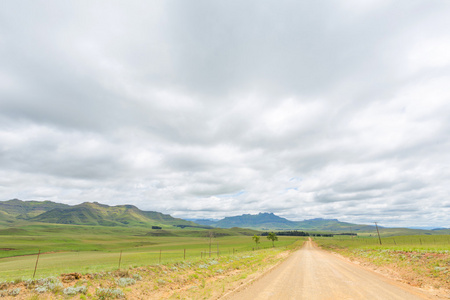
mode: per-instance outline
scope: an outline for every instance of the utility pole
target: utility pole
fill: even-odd
[[[382,246],[382,244],[379,232],[377,224],[377,222],[375,222],[376,227],[379,239],[380,246],[381,244]]]

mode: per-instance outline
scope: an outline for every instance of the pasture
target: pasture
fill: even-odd
[[[0,254],[0,281],[21,278],[32,278],[38,251],[41,250],[36,273],[37,278],[73,272],[92,273],[119,269],[119,260],[121,268],[135,267],[155,264],[197,259],[221,255],[253,251],[255,244],[250,236],[230,230],[211,230],[217,236],[210,239],[208,230],[177,229],[156,231],[142,228],[56,225],[34,225],[16,229],[0,230],[1,249]],[[299,239],[292,237],[280,237],[274,246],[279,247],[287,246]],[[263,236],[259,245],[260,249],[273,247],[270,241]]]
[[[321,246],[327,248],[345,248],[350,250],[357,249],[363,249],[386,250],[386,249],[398,251],[408,251],[406,252],[414,251],[435,252],[446,251],[450,252],[450,235],[408,235],[404,236],[381,236],[381,246],[378,237],[374,236],[370,237],[357,237],[345,236],[323,237],[315,237],[314,240]]]

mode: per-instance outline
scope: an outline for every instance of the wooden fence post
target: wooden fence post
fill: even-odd
[[[40,254],[40,250],[41,252],[40,248],[38,253],[36,262],[34,271],[33,276],[33,280],[35,277],[37,267]]]
[[[122,253],[122,249],[120,252],[119,262],[118,269],[120,270],[121,261]]]

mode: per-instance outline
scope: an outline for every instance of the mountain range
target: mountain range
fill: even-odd
[[[22,221],[61,224],[90,225],[115,226],[173,226],[196,227],[199,225],[191,221],[171,217],[170,215],[152,211],[143,211],[132,205],[126,205],[110,206],[94,202],[93,203],[87,202],[73,206],[49,201],[25,201],[14,199],[6,201],[0,201],[0,224],[11,224]]]
[[[142,226],[179,227],[208,228],[209,226],[217,228],[231,228],[236,227],[260,230],[295,230],[350,231],[370,231],[374,230],[373,226],[359,225],[341,222],[335,219],[315,219],[300,221],[291,221],[271,213],[261,213],[254,215],[246,214],[239,216],[227,217],[220,220],[208,220],[194,219],[186,220],[173,217],[169,215],[151,211],[143,211],[132,205],[126,205],[110,206],[96,202],[87,202],[73,206],[49,201],[24,201],[16,199],[5,201],[0,201],[0,224],[7,225],[12,225],[18,222],[34,222],[60,224],[113,226]]]
[[[318,218],[300,221],[291,221],[271,213],[261,213],[254,215],[248,214],[244,214],[240,216],[226,217],[220,220],[202,219],[189,219],[196,223],[215,227],[226,228],[239,227],[256,229],[261,230],[298,230],[345,231],[351,232],[364,231],[366,232],[375,230],[375,226],[353,224],[340,221],[336,219],[326,219]]]
[[[185,220],[155,211],[143,211],[132,205],[124,205],[110,206],[96,202],[87,202],[73,206],[49,201],[24,201],[16,199],[5,201],[0,201],[0,226],[12,227],[32,223],[41,223],[103,226],[150,227],[154,226],[166,229],[184,228],[189,227],[206,229],[211,228],[247,228],[262,231],[278,230],[283,231],[289,230],[316,231],[338,233],[377,233],[374,225],[361,225],[343,222],[336,219],[325,219],[319,218],[300,221],[292,221],[278,216],[272,213],[246,214],[219,219],[191,219]],[[450,230],[442,228],[431,230],[400,228],[385,228],[381,227],[386,234],[448,234]]]

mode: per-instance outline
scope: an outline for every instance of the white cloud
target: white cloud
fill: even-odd
[[[382,225],[447,225],[450,208],[448,204],[450,110],[448,16],[450,5],[444,2],[425,3],[405,1],[343,1],[330,3],[285,1],[268,3],[258,1],[217,3],[208,1],[153,3],[141,1],[130,3],[31,2],[10,4],[0,14],[3,26],[0,30],[0,162],[0,198],[45,199],[70,203],[97,201],[109,204],[134,204],[143,209],[160,211],[182,217],[216,217],[270,211],[292,219],[326,217],[355,222],[379,221]]]

